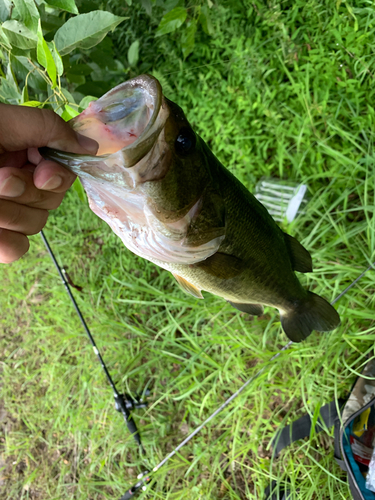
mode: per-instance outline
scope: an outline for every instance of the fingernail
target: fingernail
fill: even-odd
[[[77,139],[80,145],[89,152],[95,155],[99,148],[99,147],[98,143],[94,140],[88,137],[78,133],[76,133]]]
[[[47,190],[52,190],[57,188],[61,186],[63,182],[63,181],[62,177],[58,175],[54,175],[44,184],[38,189]]]
[[[9,176],[0,186],[0,195],[11,197],[17,197],[23,194],[26,188],[26,183],[21,179],[15,176]]]

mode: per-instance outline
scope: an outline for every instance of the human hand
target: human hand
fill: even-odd
[[[18,259],[29,250],[29,242],[27,236],[38,233],[46,223],[49,210],[57,208],[60,204],[66,191],[72,184],[76,176],[53,161],[43,159],[36,148],[45,146],[65,151],[81,154],[95,154],[99,145],[93,140],[76,133],[53,111],[41,109],[9,105],[0,103],[0,263],[9,263]]]

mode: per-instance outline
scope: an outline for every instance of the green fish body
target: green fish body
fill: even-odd
[[[283,329],[293,342],[303,341],[313,330],[328,331],[337,327],[340,321],[337,312],[326,300],[302,287],[294,271],[312,272],[311,256],[299,242],[281,230],[265,208],[215,157],[201,138],[195,134],[181,109],[162,95],[160,84],[152,76],[142,75],[117,87],[89,106],[90,107],[70,122],[75,130],[97,140],[100,146],[97,157],[90,157],[43,149],[43,156],[58,162],[79,175],[88,195],[90,206],[95,213],[108,223],[131,251],[172,272],[181,287],[196,297],[203,298],[201,291],[207,291],[224,298],[241,311],[254,315],[262,314],[264,305],[276,307],[280,312]]]

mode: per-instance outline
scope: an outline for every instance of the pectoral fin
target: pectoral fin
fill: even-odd
[[[225,221],[226,217],[225,206],[222,196],[214,190],[210,189],[206,189],[201,198],[200,206],[191,221],[185,237],[185,245],[194,246],[200,245],[206,242],[225,235],[226,227]]]
[[[178,284],[182,289],[184,291],[192,295],[197,298],[201,299],[205,298],[202,295],[201,290],[199,289],[194,285],[189,282],[185,279],[173,273],[172,273],[176,280]]]
[[[238,275],[246,268],[246,264],[243,260],[236,257],[232,255],[225,254],[220,252],[216,252],[216,253],[206,259],[202,261],[192,265],[192,267],[196,267],[202,269],[209,274],[216,277],[220,279],[229,279],[233,278]]]
[[[233,307],[242,312],[244,312],[251,315],[258,316],[262,315],[264,311],[264,307],[260,304],[242,303],[237,303],[229,301],[228,301]]]

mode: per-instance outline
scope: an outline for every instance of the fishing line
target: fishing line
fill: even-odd
[[[272,362],[280,356],[282,352],[287,350],[294,342],[290,341],[274,355],[268,361],[257,373],[252,376],[234,393],[185,439],[170,453],[157,465],[152,470],[151,474],[147,471],[138,475],[139,481],[122,496],[119,500],[129,500],[134,497],[134,494],[141,490],[142,491],[146,491],[147,485],[152,479],[152,473],[155,473],[171,458],[196,435],[217,415],[231,403],[248,385],[259,377]],[[371,269],[375,267],[375,261],[363,272],[331,302],[331,305],[335,304],[343,296]]]
[[[84,319],[71,291],[69,284],[66,279],[64,269],[60,267],[42,230],[41,236],[46,247],[57,269],[61,279],[93,347],[94,351],[98,358],[110,384],[114,392],[116,410],[122,411],[129,430],[139,445],[141,450],[144,452],[138,431],[132,418],[129,411],[129,406],[135,409],[146,405],[141,400],[139,405],[132,400],[128,400],[125,395],[119,394],[113,381],[99,352],[94,339]],[[147,471],[138,475],[138,482],[129,489],[119,500],[128,500],[134,497],[137,492],[141,492],[147,489],[147,485],[152,479],[152,474],[156,472],[175,455],[214,418],[220,413],[255,380],[264,372],[268,366],[294,343],[290,341],[275,354],[268,361],[257,373],[252,376],[185,439],[157,465],[153,468],[151,474]],[[332,306],[349,291],[370,269],[375,268],[375,261],[366,268],[358,277],[337,296],[331,303]]]
[[[373,269],[375,265],[375,261],[374,263],[370,264],[368,268],[352,282],[349,286],[334,299],[331,303],[331,305],[333,305],[355,285],[372,267]]]

